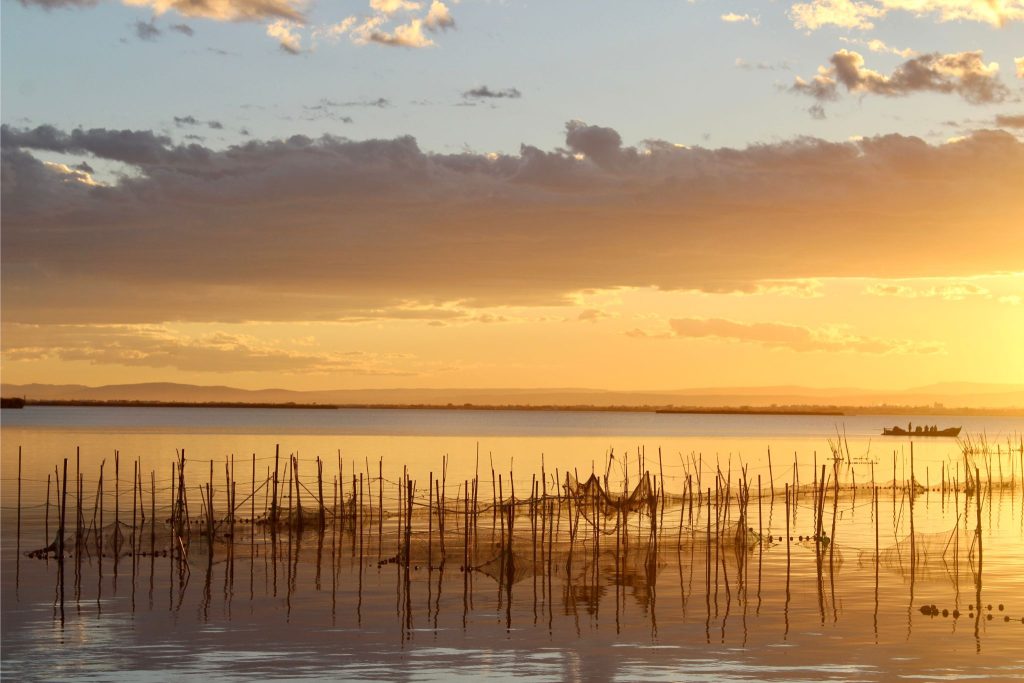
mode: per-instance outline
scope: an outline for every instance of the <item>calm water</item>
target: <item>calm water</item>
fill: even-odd
[[[211,562],[198,544],[185,571],[165,557],[65,560],[63,612],[58,593],[59,564],[16,554],[17,448],[22,447],[22,552],[43,546],[47,475],[68,456],[71,475],[80,467],[88,514],[93,508],[100,462],[105,460],[104,513],[113,516],[113,450],[120,450],[120,510],[130,510],[134,461],[141,462],[146,501],[166,517],[174,450],[184,448],[195,482],[206,482],[212,460],[222,501],[224,468],[234,455],[237,482],[264,481],[278,445],[283,456],[297,451],[309,489],[315,488],[315,460],[322,457],[329,500],[341,457],[342,481],[383,472],[388,502],[405,465],[421,493],[449,455],[446,496],[453,499],[478,470],[490,497],[491,466],[523,492],[540,472],[610,473],[613,484],[644,461],[670,492],[683,492],[686,473],[747,470],[754,487],[759,475],[766,493],[756,520],[766,533],[784,534],[783,496],[767,492],[793,480],[794,453],[802,485],[830,455],[829,441],[844,433],[851,458],[843,482],[891,481],[909,477],[910,441],[878,437],[882,426],[917,420],[903,416],[803,417],[480,411],[30,408],[3,412],[2,674],[12,680],[440,680],[483,677],[540,680],[764,680],[1021,679],[1024,675],[1024,503],[1020,490],[1021,461],[1004,446],[1024,431],[1020,418],[942,418],[939,426],[956,425],[1001,447],[989,468],[1018,486],[982,499],[983,560],[973,545],[977,500],[926,492],[913,505],[922,561],[913,573],[904,560],[910,508],[902,494],[882,496],[877,514],[880,563],[875,565],[875,513],[867,490],[843,492],[837,507],[834,551],[827,569],[819,576],[813,542],[772,543],[714,557],[714,572],[707,581],[708,546],[701,541],[707,513],[668,506],[658,547],[638,529],[630,554],[620,558],[604,544],[578,543],[570,564],[563,519],[557,541],[537,559],[530,521],[517,520],[517,572],[512,583],[487,570],[493,540],[482,526],[472,574],[460,572],[461,551],[441,569],[424,559],[424,519],[416,520],[417,559],[408,570],[378,561],[395,554],[396,531],[336,527],[274,544],[262,533],[241,532],[230,553],[218,547]],[[914,442],[915,477],[937,488],[942,477],[960,476],[961,451],[953,439]],[[793,537],[812,534],[811,501],[805,495],[794,508]],[[959,618],[921,614],[921,604],[962,612]],[[980,592],[983,609],[968,615]],[[156,499],[150,502],[150,476],[156,481]]]

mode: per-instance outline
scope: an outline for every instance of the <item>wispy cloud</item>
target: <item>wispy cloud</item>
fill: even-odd
[[[135,367],[168,368],[190,372],[237,373],[242,372],[271,372],[298,374],[410,375],[407,356],[356,351],[344,352],[328,352],[305,349],[290,340],[265,340],[250,335],[227,332],[188,334],[160,325],[15,325],[5,328],[4,358],[9,361],[32,361],[55,360],[84,362],[95,365],[114,365]]]
[[[307,49],[315,49],[321,40],[335,41],[347,34],[355,44],[376,44],[414,48],[432,47],[435,43],[428,35],[455,29],[456,23],[449,6],[441,0],[433,0],[428,4],[412,0],[369,0],[367,13],[362,16],[351,15],[335,23],[310,26],[307,19],[308,0],[120,0],[124,5],[147,9],[157,18],[171,13],[190,18],[230,22],[248,21],[265,23],[265,33],[277,41],[283,52],[296,56]],[[23,5],[52,9],[72,7],[85,8],[97,5],[99,0],[20,0]],[[137,21],[134,25],[135,34],[142,40],[154,40],[162,34],[152,18],[148,21]],[[168,29],[190,36],[195,33],[187,23],[172,24]]]
[[[158,16],[172,11],[183,16],[225,21],[253,21],[282,19],[300,23],[304,22],[303,1],[299,0],[122,0],[125,5],[150,8]],[[27,4],[35,4],[38,0],[22,0]],[[47,4],[52,0],[41,0],[41,4]]]
[[[935,342],[918,342],[907,340],[894,340],[856,335],[842,326],[817,328],[774,322],[747,323],[718,318],[683,318],[669,320],[670,336],[677,338],[697,339],[703,338],[734,342],[756,343],[768,348],[789,350],[799,352],[850,352],[876,354],[901,353],[928,354],[942,352],[943,346]]]
[[[971,297],[989,298],[992,294],[987,288],[967,281],[938,286],[920,287],[895,283],[876,283],[869,286],[864,292],[877,296],[891,296],[907,298],[938,298],[950,301],[961,301]]]
[[[845,36],[840,36],[839,40],[847,44],[863,46],[873,52],[879,53],[892,54],[905,58],[915,57],[918,53],[914,50],[910,48],[896,48],[888,45],[883,41],[879,39],[862,39],[852,38]]]
[[[930,17],[940,22],[969,21],[989,24],[995,26],[1003,26],[1009,23],[1024,20],[1024,0],[1001,0],[997,2],[986,0],[814,0],[792,4],[790,10],[790,17],[797,28],[813,30],[830,25],[846,28],[866,30],[874,28],[876,21],[885,17],[891,12],[906,12],[918,17]]]
[[[734,65],[738,68],[746,70],[769,71],[786,71],[790,70],[792,66],[790,62],[784,61],[771,63],[767,62],[750,62],[742,58],[736,58]]]
[[[580,312],[577,319],[579,321],[595,323],[603,319],[614,317],[613,314],[597,308],[589,308]]]
[[[760,26],[760,17],[747,14],[738,14],[734,12],[729,12],[720,16],[720,18],[723,22],[730,23],[749,23],[755,26]]]

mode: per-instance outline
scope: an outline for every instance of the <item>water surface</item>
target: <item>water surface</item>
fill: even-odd
[[[492,570],[500,531],[482,523],[471,574],[460,571],[461,551],[453,549],[441,570],[435,536],[426,561],[424,513],[417,515],[411,566],[378,562],[394,555],[401,538],[392,526],[330,524],[274,543],[265,532],[240,527],[230,549],[218,543],[212,558],[197,541],[186,568],[168,557],[65,559],[63,603],[58,592],[60,562],[25,558],[24,552],[45,544],[46,476],[67,457],[72,478],[80,468],[87,511],[93,511],[99,466],[105,460],[104,515],[113,518],[112,455],[119,449],[121,515],[131,508],[134,464],[140,462],[146,505],[155,504],[160,521],[169,514],[170,466],[183,448],[196,488],[214,464],[216,505],[223,506],[225,469],[234,454],[235,479],[247,494],[251,479],[264,480],[278,446],[282,460],[297,451],[306,484],[315,491],[315,460],[323,459],[328,500],[333,500],[340,449],[343,499],[353,473],[363,474],[369,493],[395,505],[403,466],[417,482],[417,503],[448,454],[446,498],[460,496],[460,485],[479,472],[482,498],[490,497],[491,466],[524,497],[544,465],[553,495],[552,474],[608,472],[615,487],[641,463],[679,495],[700,463],[706,488],[718,467],[735,482],[743,463],[754,488],[760,475],[764,497],[749,523],[776,537],[786,532],[782,488],[793,481],[794,456],[803,488],[807,490],[815,464],[831,463],[828,440],[845,434],[844,485],[889,482],[908,477],[910,441],[879,437],[881,426],[918,420],[904,416],[729,416],[495,411],[30,408],[3,412],[2,672],[13,680],[446,680],[457,678],[552,680],[766,680],[1021,679],[1024,675],[1024,505],[1019,458],[1001,445],[1024,431],[1021,418],[942,418],[999,445],[1000,455],[990,463],[997,485],[981,506],[983,557],[973,547],[978,499],[928,490],[913,502],[919,552],[928,552],[913,571],[903,557],[910,525],[907,493],[883,489],[876,514],[869,488],[844,490],[836,503],[836,543],[821,573],[814,542],[757,544],[742,552],[710,553],[704,539],[708,511],[668,505],[655,544],[638,516],[628,553],[615,553],[613,540],[583,537],[569,549],[566,519],[558,519],[556,541],[537,555],[536,527],[525,512],[516,519],[515,552],[522,568],[511,582]],[[916,478],[938,490],[941,477],[962,477],[961,451],[955,440],[914,441]],[[813,534],[813,499],[802,493],[791,520],[793,539]],[[22,534],[16,537],[17,447],[22,449]],[[923,614],[919,607],[935,603],[941,615]],[[879,532],[879,563],[875,563],[876,515]],[[954,539],[958,549],[937,549]]]

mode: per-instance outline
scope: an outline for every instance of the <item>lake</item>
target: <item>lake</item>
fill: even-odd
[[[3,411],[2,674],[18,680],[444,680],[473,677],[542,680],[856,680],[984,678],[1024,679],[1024,502],[1020,446],[1024,418],[975,417],[706,415],[544,411],[30,407]],[[81,513],[71,485],[66,510],[101,530],[63,561],[26,557],[53,539],[57,522],[56,483],[66,457],[72,482],[82,472]],[[634,490],[647,471],[660,507],[653,516],[632,508],[628,517],[569,501],[564,485],[596,475],[610,494]],[[881,437],[881,427],[918,422],[961,427],[979,452],[969,458],[982,483],[967,496],[960,441]],[[274,468],[279,469],[280,499],[316,512],[323,486],[325,524],[282,530],[250,522],[269,513]],[[187,559],[176,557],[171,529],[180,452],[185,454],[189,516]],[[219,521],[234,489],[237,524],[219,523],[211,544],[202,519],[208,484]],[[130,554],[108,552],[120,527],[139,530]],[[435,492],[445,495],[446,555],[442,554]],[[816,499],[814,480],[827,464],[827,494]],[[749,487],[746,507],[737,499],[744,466]],[[17,513],[19,446],[21,450],[21,536]],[[786,485],[799,484],[787,515]],[[291,484],[293,453],[302,486]],[[710,503],[719,486],[729,504]],[[475,520],[466,514],[466,490],[475,508]],[[911,467],[921,490],[907,488]],[[97,496],[101,462],[106,484]],[[517,504],[505,506],[514,486]]]

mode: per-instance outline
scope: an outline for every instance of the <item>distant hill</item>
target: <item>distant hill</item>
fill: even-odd
[[[943,383],[897,391],[875,391],[852,388],[811,388],[794,386],[697,388],[668,391],[611,391],[580,388],[402,389],[347,389],[320,391],[295,391],[280,389],[247,390],[225,386],[205,386],[171,383],[144,383],[91,387],[83,385],[3,384],[2,395],[6,397],[23,397],[29,400],[125,401],[335,404],[340,405],[458,405],[607,406],[698,407],[840,406],[904,406],[991,409],[1024,408],[1024,385],[965,383]]]

